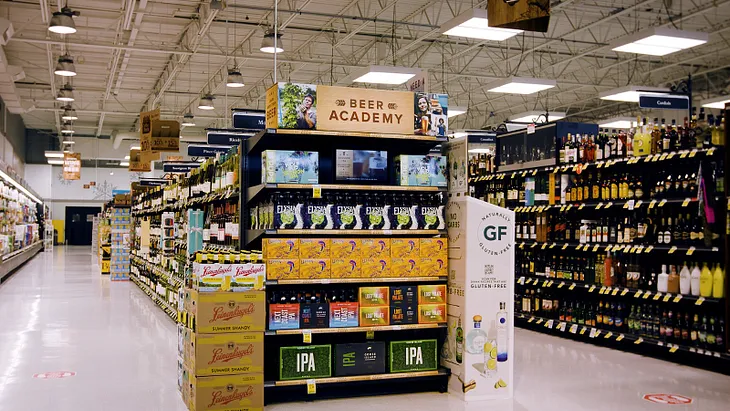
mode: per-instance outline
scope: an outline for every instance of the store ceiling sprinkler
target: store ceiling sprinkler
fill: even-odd
[[[58,95],[57,94],[56,100],[66,102],[72,102],[74,101],[73,88],[69,85],[65,85],[64,87],[60,89]]]
[[[542,91],[555,87],[557,84],[556,80],[521,77],[510,77],[492,85],[488,91],[498,93],[518,94],[527,95]]]
[[[196,125],[194,119],[194,115],[190,112],[188,112],[184,114],[183,119],[181,125],[191,127]]]
[[[273,29],[268,29],[265,33],[261,43],[260,51],[271,54],[284,52],[284,50],[281,39],[283,34],[279,33],[274,33]],[[274,40],[276,37],[276,47]]]
[[[244,87],[244,83],[243,78],[241,72],[236,68],[234,68],[228,71],[227,83],[226,84],[227,87],[236,88]]]
[[[665,28],[657,27],[652,27],[620,39],[612,43],[612,50],[619,52],[631,53],[655,56],[664,56],[679,51],[684,50],[707,43],[709,39],[709,34],[702,32],[695,32]]]
[[[71,121],[78,120],[78,117],[76,111],[70,106],[64,106],[64,111],[62,115],[62,120],[67,121]]]
[[[81,13],[73,11],[69,7],[64,7],[58,12],[54,12],[49,25],[48,30],[55,33],[60,34],[71,34],[76,33],[77,30],[73,18],[75,16],[79,16]]]
[[[206,94],[200,98],[198,108],[202,110],[214,110],[214,101],[213,103],[214,97],[210,94]]]
[[[57,64],[54,71],[54,74],[65,77],[69,77],[76,76],[77,74],[75,67],[73,58],[70,55],[66,54],[59,57]]]

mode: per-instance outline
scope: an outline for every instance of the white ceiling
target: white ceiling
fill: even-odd
[[[531,110],[567,111],[569,118],[586,121],[618,115],[635,114],[636,106],[598,100],[599,92],[629,84],[652,85],[676,84],[690,74],[694,75],[696,100],[728,92],[730,62],[730,0],[574,0],[554,1],[548,33],[526,33],[503,42],[469,40],[443,36],[437,27],[474,6],[486,8],[486,1],[442,0],[281,0],[279,18],[286,52],[278,56],[278,80],[349,86],[350,72],[370,64],[414,66],[430,70],[431,91],[449,93],[452,105],[469,106],[468,114],[453,118],[450,128],[477,128],[498,124],[511,115]],[[28,128],[58,129],[61,105],[53,98],[66,79],[52,74],[56,61],[65,51],[74,57],[78,75],[71,80],[77,97],[74,105],[80,117],[74,124],[77,134],[102,135],[135,130],[139,111],[160,105],[164,118],[179,118],[189,109],[195,114],[197,126],[183,131],[183,135],[201,135],[205,127],[229,127],[231,107],[263,109],[266,89],[274,82],[273,56],[258,51],[264,29],[274,23],[273,0],[228,0],[225,11],[210,10],[209,1],[175,0],[68,0],[68,6],[82,14],[74,20],[79,32],[64,37],[47,31],[49,15],[61,6],[54,0],[0,1],[0,16],[11,21],[16,32],[4,48],[9,64],[23,66],[27,77],[15,84],[21,100],[35,105],[35,109],[22,115]],[[615,53],[607,45],[614,40],[651,25],[709,32],[711,40],[705,45],[661,58]],[[511,75],[557,79],[558,87],[538,95],[524,96],[486,93],[488,84]],[[237,61],[247,86],[240,89],[225,88],[225,74]],[[216,96],[216,111],[206,112],[196,109],[199,95],[209,91]]]

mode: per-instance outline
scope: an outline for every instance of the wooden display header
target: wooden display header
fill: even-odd
[[[180,125],[178,121],[172,120],[160,120],[160,109],[140,113],[140,132],[141,148],[143,152],[162,151],[179,151],[179,147]]]
[[[550,17],[550,0],[489,0],[487,8],[488,22],[489,27],[493,27],[513,29],[545,33],[548,29]]]
[[[267,90],[266,99],[266,127],[274,129],[292,129],[349,132],[360,132],[444,136],[448,133],[448,97],[444,94],[377,90],[292,83],[277,83]]]

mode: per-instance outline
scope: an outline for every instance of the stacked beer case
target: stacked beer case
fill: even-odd
[[[191,411],[262,411],[264,406],[264,335],[266,320],[266,303],[263,288],[264,264],[203,264],[195,263],[193,269],[195,281],[192,288],[185,288],[180,303],[181,323],[178,327],[178,365],[180,390],[184,401]],[[246,288],[230,286],[235,282],[235,273],[249,272],[262,279],[252,281],[251,286]],[[202,272],[211,274],[203,279]]]
[[[129,280],[130,264],[130,243],[129,245],[131,225],[130,207],[114,207],[111,212],[111,251],[109,272],[111,281],[125,281]]]

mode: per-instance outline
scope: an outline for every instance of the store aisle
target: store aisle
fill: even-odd
[[[176,388],[176,326],[132,283],[112,283],[98,274],[88,247],[57,247],[53,254],[40,254],[0,287],[0,410],[38,411],[42,410],[79,411],[94,410],[117,411],[142,410],[181,411],[185,409]],[[730,400],[730,377],[518,329],[516,335],[516,398],[508,404],[481,404],[468,410],[490,411],[585,410],[651,410],[665,407],[642,400],[642,395],[652,393],[680,394],[694,399],[692,404],[678,407],[688,410],[726,410]],[[418,394],[270,405],[267,411],[317,411],[328,410],[369,411],[373,409],[433,411],[455,411],[464,409],[463,403],[447,395],[427,393]],[[74,372],[74,376],[49,379],[34,378],[34,374],[59,371]]]

